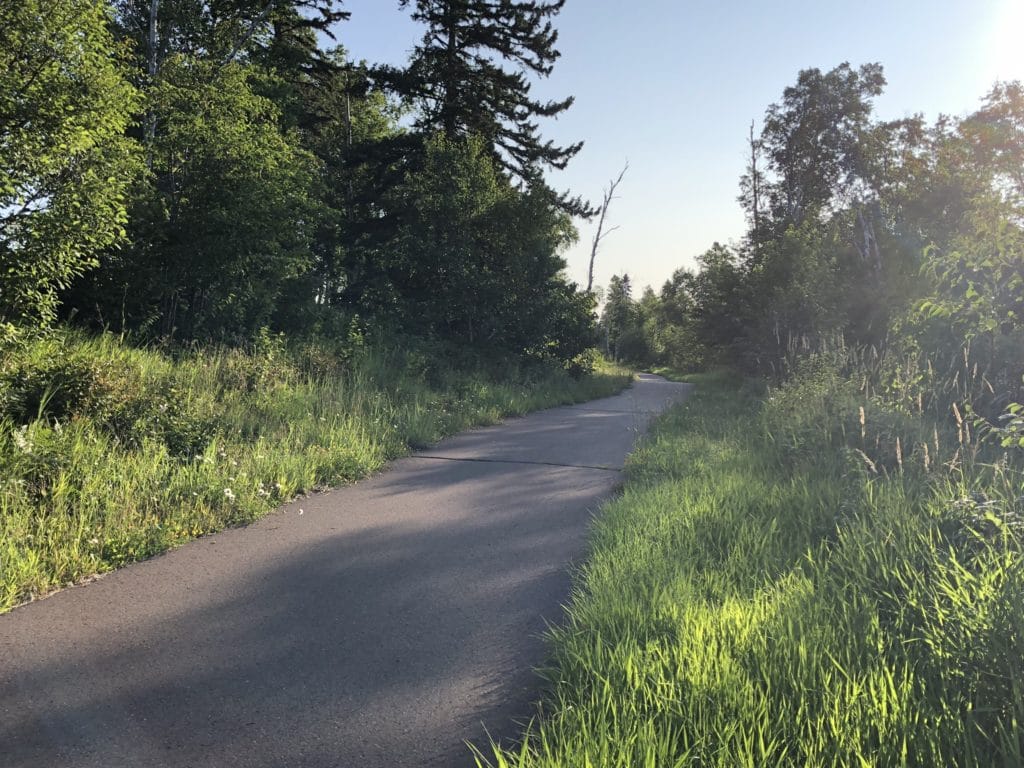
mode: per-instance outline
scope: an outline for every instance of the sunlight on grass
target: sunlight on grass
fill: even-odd
[[[631,459],[624,494],[604,508],[593,529],[591,557],[577,579],[567,623],[549,633],[554,654],[545,673],[549,687],[530,733],[517,749],[476,752],[479,765],[530,767],[800,766],[1012,766],[1024,760],[1024,564],[1018,530],[1020,477],[1009,470],[979,470],[970,488],[959,474],[926,469],[918,458],[880,477],[869,475],[854,455],[824,445],[824,425],[840,417],[817,407],[802,383],[792,397],[808,413],[787,437],[776,434],[791,399],[786,392],[762,407],[738,387],[716,382],[662,418],[642,448]],[[786,443],[803,443],[804,451],[786,451]],[[850,410],[832,398],[831,408]]]

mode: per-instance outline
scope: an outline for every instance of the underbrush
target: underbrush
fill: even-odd
[[[7,350],[0,360],[0,610],[131,561],[142,559],[201,535],[255,519],[296,495],[359,479],[411,447],[423,446],[467,427],[545,407],[611,394],[628,384],[628,372],[601,364],[591,375],[573,376],[563,369],[544,362],[453,360],[453,351],[419,341],[391,348],[371,344],[287,343],[283,338],[265,335],[251,350],[134,348],[109,335],[94,337],[61,331]]]
[[[631,461],[623,495],[605,507],[594,526],[590,559],[578,576],[567,623],[553,630],[548,690],[532,729],[519,748],[477,755],[479,765],[622,768],[684,766],[1024,766],[1024,502],[1021,473],[1015,459],[966,435],[966,421],[936,421],[890,398],[866,396],[855,378],[841,376],[825,365],[811,365],[787,384],[758,398],[720,376],[702,384],[688,402],[666,414]]]
[[[657,366],[650,369],[650,372],[656,375],[661,376],[672,381],[686,382],[690,382],[693,377],[701,377],[703,374],[691,371],[665,366]]]

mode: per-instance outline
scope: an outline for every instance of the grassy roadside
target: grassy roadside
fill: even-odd
[[[90,337],[66,331],[31,343],[0,358],[0,611],[64,585],[171,548],[197,536],[256,519],[297,494],[359,479],[412,447],[428,444],[465,428],[544,407],[590,399],[620,390],[630,378],[626,371],[605,366],[579,380],[554,367],[493,363],[487,368],[450,364],[438,350],[423,346],[400,351],[307,344],[289,347],[280,338],[266,338],[253,350],[206,349],[185,353],[128,347],[112,336]]]
[[[669,367],[657,367],[650,369],[651,373],[668,379],[672,381],[685,382],[698,381],[700,377],[705,376],[705,374],[693,373]]]
[[[537,768],[711,766],[1018,766],[1024,763],[1024,568],[1020,535],[1022,476],[1008,466],[981,462],[966,469],[955,435],[868,406],[866,419],[855,397],[842,398],[843,386],[811,379],[770,395],[765,404],[719,375],[703,377],[690,401],[666,414],[631,461],[623,495],[605,507],[593,530],[591,558],[579,574],[566,625],[553,631],[549,689],[531,733],[518,750],[478,756],[480,764]],[[935,441],[930,451],[911,441],[915,429]],[[902,429],[904,451],[889,451]]]

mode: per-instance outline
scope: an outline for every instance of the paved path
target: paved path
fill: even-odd
[[[537,695],[538,681],[531,669],[545,657],[541,634],[547,622],[558,621],[570,587],[566,566],[581,555],[589,516],[618,483],[625,456],[651,416],[685,393],[685,386],[644,375],[630,390],[612,398],[546,411],[454,437],[359,484],[294,502],[250,527],[223,532],[0,616],[0,766],[10,768],[305,767],[472,766],[464,740],[485,743],[484,731],[513,738]]]

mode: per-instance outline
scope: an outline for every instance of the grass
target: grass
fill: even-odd
[[[547,692],[532,728],[517,748],[477,754],[478,764],[524,768],[663,768],[671,766],[1024,766],[1024,561],[1020,536],[1024,513],[1021,475],[1004,456],[989,462],[983,452],[967,464],[964,437],[862,398],[837,377],[809,375],[762,398],[720,375],[701,378],[695,396],[663,417],[630,463],[623,495],[605,506],[592,531],[592,553],[577,579],[566,625],[552,630]],[[919,442],[925,435],[932,446],[927,460]]]
[[[683,382],[689,383],[704,375],[698,372],[688,371],[666,366],[659,366],[650,369],[650,373],[661,376],[672,381]]]
[[[502,363],[453,366],[439,349],[420,344],[400,350],[334,347],[320,342],[289,346],[281,338],[264,337],[254,350],[204,349],[189,351],[134,348],[109,335],[94,337],[64,331],[27,344],[0,359],[0,610],[218,530],[251,521],[300,494],[353,481],[382,467],[389,459],[463,429],[540,408],[608,395],[626,386],[629,372],[605,366],[578,380],[551,366]]]

